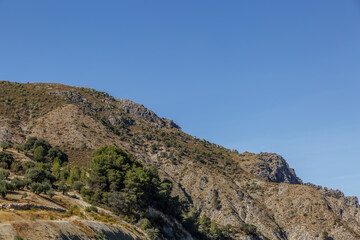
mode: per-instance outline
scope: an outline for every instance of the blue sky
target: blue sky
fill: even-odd
[[[360,110],[360,2],[347,0],[291,1],[240,0],[216,1],[148,1],[78,1],[0,0],[0,79],[21,82],[57,82],[77,86],[85,86],[108,92],[117,98],[127,98],[143,104],[161,116],[172,119],[180,125],[185,132],[240,151],[261,152],[275,152],[283,155],[304,181],[340,189],[348,195],[360,195],[360,155]]]

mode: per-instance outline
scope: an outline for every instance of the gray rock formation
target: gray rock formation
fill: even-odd
[[[305,183],[305,185],[312,187],[318,190],[325,195],[325,196],[330,197],[337,199],[342,200],[343,203],[349,206],[352,206],[358,209],[360,208],[359,201],[357,197],[355,196],[345,196],[344,193],[337,189],[336,190],[330,189],[326,188],[328,187],[323,187],[319,185],[317,185],[310,183]]]
[[[254,170],[250,172],[257,176],[272,182],[276,182],[278,183],[283,182],[293,184],[302,184],[302,180],[296,176],[294,169],[290,168],[288,164],[283,157],[277,154],[267,153],[261,153],[257,155],[258,159],[259,160],[254,163],[247,165]]]
[[[151,122],[157,123],[159,126],[164,127],[166,126],[172,128],[181,128],[171,120],[163,119],[165,118],[160,118],[153,112],[146,108],[142,105],[131,101],[132,100],[124,99],[116,99],[119,107],[125,110],[125,112],[142,119]]]

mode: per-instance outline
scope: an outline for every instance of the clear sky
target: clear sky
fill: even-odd
[[[360,1],[342,0],[304,0],[300,1],[236,0],[219,1],[205,0],[130,0],[126,1],[114,0],[100,1],[0,0],[0,79],[21,82],[57,82],[77,86],[85,86],[108,92],[118,98],[127,98],[144,105],[162,117],[172,119],[182,127],[185,132],[240,151],[261,152],[275,152],[284,156],[290,165],[304,181],[340,189],[348,195],[360,195],[360,38]]]

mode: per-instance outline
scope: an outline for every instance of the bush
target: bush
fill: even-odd
[[[81,181],[76,181],[75,183],[74,181],[73,188],[73,189],[80,193],[80,192],[84,185]]]
[[[5,162],[0,162],[0,168],[7,169],[8,169],[8,164]]]
[[[22,194],[21,199],[26,199],[28,195],[27,194],[26,192]]]
[[[146,232],[149,237],[149,239],[153,240],[157,240],[159,237],[159,230],[156,228],[150,228],[146,230]]]
[[[23,171],[25,171],[26,173],[27,170],[35,167],[35,163],[31,161],[25,161],[27,162],[23,162],[22,165]]]
[[[42,139],[38,139],[34,142],[33,149],[34,151],[39,147],[41,146],[44,150],[45,155],[47,155],[49,151],[52,147],[46,140]]]
[[[12,143],[8,142],[9,141],[4,141],[1,145],[1,146],[3,149],[4,150],[5,150],[12,147],[13,146]]]
[[[53,188],[49,188],[51,189],[47,190],[46,195],[50,197],[51,199],[55,194]]]
[[[23,149],[26,150],[32,150],[36,141],[37,141],[37,138],[35,137],[30,137],[26,142],[24,145]]]
[[[247,234],[248,235],[255,235],[257,230],[256,226],[255,226],[251,224],[244,223],[242,227],[241,226],[241,230]]]
[[[143,219],[141,219],[140,222],[140,228],[144,230],[146,230],[150,228],[151,228],[151,221],[150,223],[149,219],[145,218]]]
[[[68,161],[68,157],[67,154],[60,150],[58,146],[54,146],[56,147],[51,148],[48,153],[48,157],[53,161],[56,157],[57,158],[59,159],[61,164]]]
[[[29,183],[38,182],[36,183],[48,182],[52,183],[55,179],[54,178],[51,174],[50,172],[40,168],[32,168],[27,170],[25,176],[25,180],[29,181]]]
[[[97,207],[93,206],[89,206],[84,209],[88,212],[98,212],[98,211]]]
[[[322,240],[327,240],[331,239],[329,236],[328,232],[326,231],[325,230],[322,234]]]
[[[9,176],[10,175],[9,171],[1,169],[0,170],[0,180],[6,180]]]
[[[17,162],[12,162],[10,167],[11,171],[15,172],[19,172],[22,168],[21,164]]]
[[[15,177],[15,178],[11,180],[11,183],[15,191],[16,190],[23,190],[26,184],[25,181],[17,177]]]
[[[9,169],[11,164],[14,160],[13,156],[11,156],[13,155],[8,153],[2,152],[0,152],[0,159],[1,167],[8,169]]]

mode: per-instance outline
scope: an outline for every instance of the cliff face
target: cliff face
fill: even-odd
[[[283,182],[291,184],[302,184],[302,180],[297,177],[294,169],[290,168],[288,164],[283,157],[277,154],[263,153],[259,153],[261,154],[256,155],[256,161],[244,165],[246,169],[251,169],[250,172],[256,176],[267,180],[273,182],[279,183]]]
[[[188,198],[199,210],[221,225],[231,224],[239,227],[246,223],[255,225],[258,231],[257,236],[261,239],[320,239],[325,230],[333,239],[360,239],[360,211],[357,198],[346,197],[340,194],[327,191],[314,185],[304,185],[280,155],[267,153],[255,154],[245,152],[240,154],[204,140],[198,139],[182,132],[179,127],[170,120],[161,118],[143,106],[127,100],[115,99],[107,94],[86,88],[77,88],[56,84],[27,84],[1,83],[0,94],[0,117],[12,119],[9,125],[10,140],[16,144],[23,143],[28,136],[35,136],[47,139],[53,145],[58,145],[68,150],[70,165],[87,165],[93,150],[104,145],[116,145],[133,154],[146,165],[153,165],[157,167],[161,176],[172,179],[175,183],[174,194]],[[235,239],[244,239],[244,234],[240,234]],[[9,95],[13,96],[11,100],[6,100]],[[14,109],[18,109],[16,115]]]

